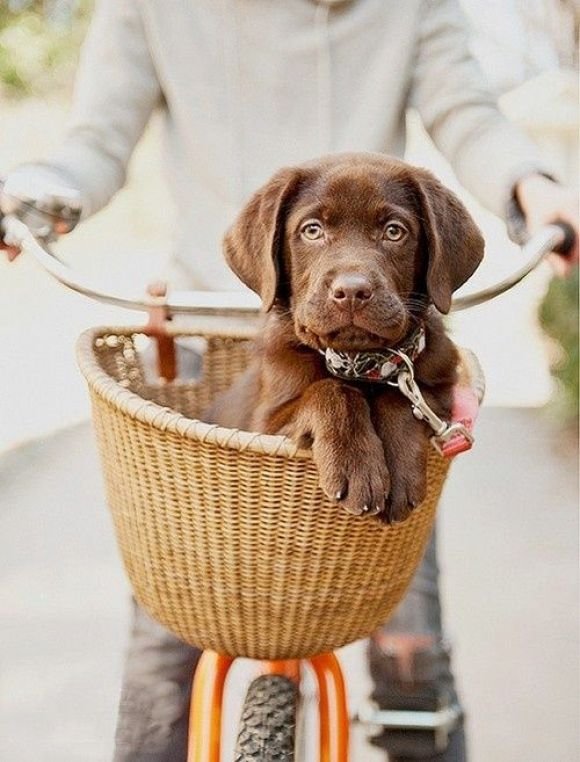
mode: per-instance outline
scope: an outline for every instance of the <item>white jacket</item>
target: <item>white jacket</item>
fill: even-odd
[[[59,151],[48,161],[51,168],[81,190],[87,215],[96,211],[124,184],[129,158],[154,108],[163,109],[169,183],[178,208],[179,236],[176,255],[194,287],[211,289],[240,288],[221,257],[221,236],[246,198],[277,168],[329,152],[353,150],[382,151],[401,156],[405,146],[405,119],[407,107],[415,106],[435,143],[452,164],[461,182],[492,210],[501,214],[514,181],[533,168],[549,172],[526,137],[502,117],[468,48],[464,19],[456,0],[353,0],[332,4],[310,0],[97,0],[93,21],[82,51],[70,129]]]

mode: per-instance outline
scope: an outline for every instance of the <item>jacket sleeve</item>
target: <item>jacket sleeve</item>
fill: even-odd
[[[83,46],[76,81],[70,125],[65,139],[56,152],[39,170],[47,176],[53,173],[58,180],[68,182],[81,192],[84,216],[94,213],[104,206],[125,182],[128,162],[154,108],[161,98],[161,90],[150,54],[138,0],[97,0],[91,25]]]
[[[412,84],[411,103],[418,111],[427,130],[437,146],[452,164],[461,183],[492,211],[504,218],[516,182],[528,173],[536,171],[551,177],[554,173],[542,158],[537,147],[525,134],[502,115],[479,67],[469,49],[467,23],[456,0],[424,0],[415,67]]]

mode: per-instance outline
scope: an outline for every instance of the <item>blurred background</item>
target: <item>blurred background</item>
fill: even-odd
[[[442,559],[448,627],[455,642],[459,676],[468,709],[474,762],[571,761],[577,758],[577,587],[578,276],[555,281],[546,266],[503,299],[452,318],[453,338],[477,352],[488,378],[488,396],[477,450],[455,466],[442,517]],[[88,425],[88,399],[74,360],[74,342],[88,325],[138,323],[140,316],[90,303],[58,286],[24,256],[10,265],[0,257],[0,586],[0,759],[105,761],[110,756],[127,616],[127,593],[105,509],[97,464]],[[568,184],[578,184],[578,7],[574,0],[461,0],[472,25],[472,47],[498,94],[503,111],[536,139]],[[0,0],[0,175],[22,162],[44,157],[63,136],[78,51],[92,10],[89,0]],[[134,291],[159,275],[171,248],[173,213],[163,178],[158,125],[154,118],[134,157],[127,186],[108,207],[59,243],[59,249],[78,269]],[[458,184],[452,172],[411,112],[407,160],[430,168],[461,195],[486,235],[487,257],[467,291],[499,279],[521,265],[519,249],[507,240],[503,223],[478,205]],[[344,656],[353,681],[353,701],[367,689],[359,649],[353,647]],[[360,740],[354,760],[376,759]]]

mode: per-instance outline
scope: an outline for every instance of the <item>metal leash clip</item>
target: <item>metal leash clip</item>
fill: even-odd
[[[450,457],[470,449],[474,441],[474,437],[467,427],[460,421],[449,423],[442,419],[433,411],[424,398],[414,377],[414,367],[412,361],[404,352],[396,351],[404,363],[396,377],[396,382],[390,382],[392,386],[397,386],[400,391],[411,403],[413,415],[419,420],[425,421],[434,432],[431,442],[435,449],[444,457]]]

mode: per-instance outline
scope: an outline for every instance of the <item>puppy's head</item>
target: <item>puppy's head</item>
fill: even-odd
[[[266,312],[276,303],[290,310],[298,339],[311,347],[356,350],[383,347],[400,341],[431,302],[444,314],[450,310],[452,293],[470,277],[483,258],[484,241],[478,229],[459,199],[428,172],[378,154],[344,154],[327,157],[298,167],[283,169],[253,196],[225,237],[225,255],[228,263],[244,283],[261,296]]]

